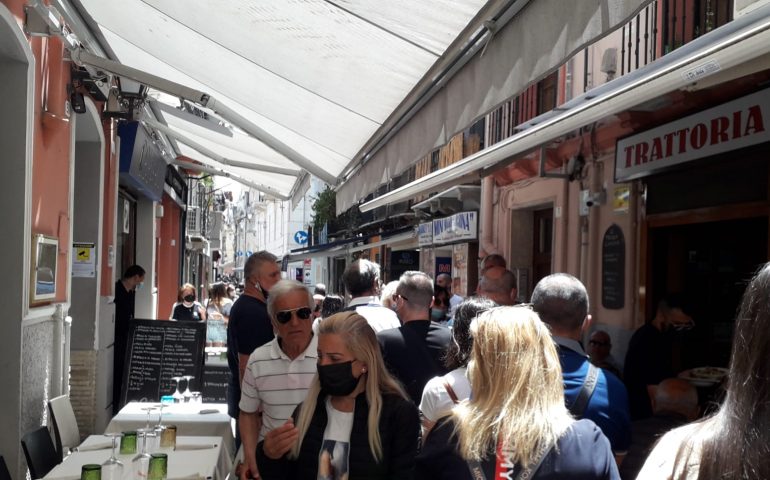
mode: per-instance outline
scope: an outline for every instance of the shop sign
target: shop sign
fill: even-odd
[[[418,242],[419,246],[427,246],[432,245],[433,241],[433,222],[427,222],[425,223],[420,223],[418,226]]]
[[[433,244],[440,244],[464,241],[476,240],[478,233],[478,214],[474,211],[469,212],[461,212],[454,215],[433,221]]]
[[[619,140],[616,145],[615,174],[615,182],[627,181],[643,177],[682,163],[770,141],[770,90],[766,89],[755,93],[644,132]]]

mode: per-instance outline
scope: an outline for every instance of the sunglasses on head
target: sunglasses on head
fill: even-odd
[[[297,317],[303,320],[309,319],[312,313],[311,309],[308,307],[302,307],[294,309],[280,311],[276,313],[276,320],[281,324],[285,324],[289,322],[292,318],[293,313],[296,312]]]

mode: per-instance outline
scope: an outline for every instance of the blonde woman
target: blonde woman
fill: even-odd
[[[258,446],[257,455],[261,478],[270,479],[330,480],[353,479],[412,479],[419,433],[419,421],[417,409],[409,400],[401,386],[386,370],[374,331],[362,316],[354,312],[342,312],[324,319],[319,325],[318,338],[318,373],[310,387],[307,398],[284,425],[269,432]]]
[[[450,479],[545,478],[552,479],[618,479],[619,475],[608,441],[597,426],[589,420],[574,421],[565,407],[561,370],[557,351],[548,329],[531,309],[523,307],[498,307],[481,314],[471,325],[473,344],[468,370],[472,389],[471,398],[455,407],[451,415],[439,421],[429,435],[417,460],[417,478]]]

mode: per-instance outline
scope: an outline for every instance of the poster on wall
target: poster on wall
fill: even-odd
[[[96,276],[96,253],[95,244],[90,242],[75,242],[73,245],[73,255],[72,259],[73,263],[72,268],[72,277],[93,278]]]
[[[446,274],[452,275],[452,257],[442,257],[437,256],[435,259],[435,273],[434,278],[437,278],[439,274],[447,273]]]

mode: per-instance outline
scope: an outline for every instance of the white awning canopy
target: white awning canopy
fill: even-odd
[[[449,9],[443,0],[340,1],[322,0],[290,1],[211,0],[191,2],[160,0],[70,0],[118,61],[122,64],[206,93],[312,163],[326,175],[316,175],[327,180],[337,179],[363,146],[486,3],[482,0],[455,0]],[[228,159],[298,169],[289,159],[241,131],[222,135],[165,114],[163,122],[176,132]],[[298,177],[260,173],[262,183],[268,183],[287,196]],[[184,156],[206,163],[212,159],[176,138]]]
[[[687,44],[646,66],[594,89],[562,105],[558,109],[539,116],[518,127],[521,131],[498,143],[447,167],[441,169],[361,205],[360,209],[364,212],[412,198],[417,195],[439,191],[449,183],[472,176],[483,176],[486,169],[535,149],[591,123],[627,110],[668,93],[701,82],[707,85],[728,81],[735,76],[748,74],[746,64],[753,72],[770,68],[770,5],[765,5]]]

